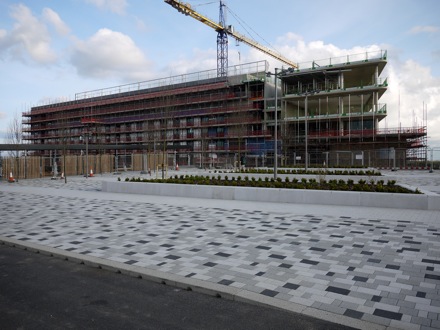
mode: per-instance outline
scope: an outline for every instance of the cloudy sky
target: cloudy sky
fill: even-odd
[[[74,99],[75,93],[141,81],[216,68],[216,32],[199,22],[183,15],[161,0],[65,0],[25,1],[0,0],[0,138],[4,136],[8,126],[15,116],[30,110],[31,106],[59,100]],[[236,30],[279,52],[298,63],[385,49],[388,54],[388,65],[381,78],[388,78],[390,88],[380,102],[387,104],[388,119],[381,124],[381,128],[392,128],[400,126],[407,127],[423,124],[423,108],[427,109],[429,145],[440,147],[440,0],[294,0],[227,0],[227,23],[234,25]],[[282,64],[243,44],[238,45],[231,39],[229,45],[229,65],[267,59],[272,69]],[[218,1],[202,0],[186,0],[197,10],[214,20],[218,20]]]

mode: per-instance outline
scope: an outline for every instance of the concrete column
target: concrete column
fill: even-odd
[[[376,66],[374,76],[374,83],[376,86],[379,85],[379,77],[378,70],[378,66]]]

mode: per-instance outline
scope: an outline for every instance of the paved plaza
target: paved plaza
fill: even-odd
[[[90,256],[198,280],[208,286],[213,283],[225,288],[233,288],[276,306],[362,329],[425,329],[440,328],[440,212],[376,208],[244,202],[101,193],[101,180],[117,180],[115,175],[97,175],[93,178],[71,177],[67,181],[44,179],[22,180],[13,184],[0,182],[0,199],[3,212],[0,221],[0,238],[18,240],[21,244],[34,243],[83,256]],[[440,174],[424,172],[385,172],[384,180],[390,179],[440,195]]]

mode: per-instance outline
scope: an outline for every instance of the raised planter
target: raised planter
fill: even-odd
[[[389,193],[359,192],[333,191],[294,189],[265,188],[243,187],[226,187],[222,186],[152,183],[120,182],[102,181],[102,191],[106,192],[180,197],[191,198],[200,198],[226,200],[235,200],[261,202],[333,205],[372,207],[429,210],[440,210],[440,196],[431,194],[411,194]]]

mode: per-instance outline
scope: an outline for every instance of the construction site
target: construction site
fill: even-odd
[[[165,78],[77,93],[74,100],[33,107],[22,115],[24,150],[2,160],[3,173],[14,171],[16,177],[27,178],[48,176],[89,174],[129,170],[146,172],[182,166],[196,166],[202,168],[272,167],[276,164],[285,167],[357,167],[402,168],[425,165],[427,161],[426,126],[381,128],[388,111],[387,105],[379,101],[387,90],[388,82],[382,74],[387,62],[387,54],[384,50],[310,62],[299,65],[239,34],[224,24],[210,21],[179,1],[164,0],[181,12],[197,19],[218,31],[217,43],[218,49],[217,69],[208,70]],[[288,66],[271,71],[266,61],[229,66],[227,60],[227,34],[273,57]]]

